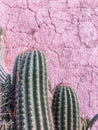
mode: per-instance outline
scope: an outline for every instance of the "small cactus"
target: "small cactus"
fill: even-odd
[[[54,118],[55,130],[80,130],[80,121],[79,106],[78,100],[75,92],[72,88],[67,85],[63,84],[59,84],[56,88],[54,93],[53,100],[52,109]]]
[[[86,130],[88,130],[90,128],[91,129],[96,121],[98,120],[98,114],[96,114],[89,122]]]
[[[81,117],[80,127],[81,125],[80,130],[86,130],[88,125],[89,125],[90,121],[91,120],[87,117],[83,118]]]
[[[49,104],[49,99],[48,90],[49,92],[48,83],[48,77],[47,68],[47,64],[45,56],[42,52],[36,50],[34,51],[25,53],[25,59],[24,57],[21,63],[19,63],[19,67],[18,68],[18,64],[14,66],[14,71],[17,70],[15,75],[17,75],[17,71],[19,77],[16,78],[16,76],[13,77],[13,87],[15,94],[15,100],[12,101],[15,102],[15,124],[15,130],[33,130],[31,129],[38,130],[53,130],[53,125],[51,112]],[[19,58],[19,56],[17,57]],[[17,59],[16,62],[17,63]]]
[[[98,120],[98,114],[97,114],[91,119],[87,117],[85,118],[81,118],[81,129],[79,130],[90,130],[88,129],[92,130],[91,129],[96,121]]]

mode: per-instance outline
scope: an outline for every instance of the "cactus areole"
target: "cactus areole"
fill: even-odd
[[[35,51],[25,53],[25,57],[24,59],[23,57],[21,62],[17,59],[15,63],[17,64],[14,67],[13,87],[15,96],[13,102],[14,102],[15,118],[15,130],[53,130],[53,124],[51,110],[49,105],[48,90],[48,79],[47,66],[47,62],[44,54],[38,50],[33,50]],[[18,74],[17,72],[18,70]]]
[[[63,84],[59,84],[61,85],[58,85],[54,93],[53,102],[52,106],[53,114],[54,118],[55,130],[80,130],[80,122],[79,107],[78,100],[76,94],[72,88]]]

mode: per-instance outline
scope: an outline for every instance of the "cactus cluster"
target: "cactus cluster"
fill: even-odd
[[[1,127],[0,128],[2,130],[87,130],[92,127],[98,118],[98,114],[94,116],[94,118],[90,120],[86,119],[80,119],[80,115],[79,104],[78,98],[74,89],[69,86],[71,85],[61,83],[56,87],[57,88],[52,90],[51,83],[49,79],[47,65],[47,60],[43,52],[42,52],[38,50],[32,50],[18,55],[15,62],[12,77],[4,71],[3,67],[0,64],[0,91],[5,95],[0,95],[1,100],[0,101],[0,110],[1,114],[0,117],[1,121],[4,117],[4,122],[7,122]],[[3,31],[1,28],[0,33],[0,43],[3,42]],[[50,95],[53,95],[53,98],[52,103],[50,103]],[[1,116],[3,111],[7,113],[2,115],[4,116]],[[11,119],[13,119],[13,126],[12,128],[12,123]]]

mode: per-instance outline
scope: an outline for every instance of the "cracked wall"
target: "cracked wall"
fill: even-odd
[[[4,28],[6,33],[5,40],[6,49],[5,54],[5,62],[9,71],[12,72],[13,65],[16,57],[19,53],[28,49],[35,48],[41,49],[43,51],[47,54],[49,65],[49,72],[50,78],[54,87],[61,82],[67,82],[71,84],[76,90],[78,94],[80,102],[81,112],[82,116],[87,116],[87,115],[91,117],[98,112],[98,0],[13,0],[0,0],[0,25]],[[98,121],[96,124],[96,130],[98,127]]]

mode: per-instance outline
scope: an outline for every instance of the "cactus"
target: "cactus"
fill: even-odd
[[[81,125],[80,130],[86,130],[88,125],[90,121],[90,119],[88,117],[84,118],[81,117],[81,120],[80,127]]]
[[[15,105],[16,105],[14,101],[15,99],[15,92],[16,94],[15,89],[16,88],[19,80],[19,75],[20,67],[24,58],[25,58],[25,54],[23,53],[21,54],[19,54],[16,59],[14,66],[13,73],[12,82],[12,86],[15,86],[13,87],[12,88],[11,95],[12,93],[11,99],[12,101],[11,106],[12,104],[11,108],[13,113],[12,114],[13,116],[15,109]]]
[[[96,114],[89,122],[86,130],[88,130],[90,128],[91,129],[94,124],[98,119],[98,114]]]
[[[54,118],[55,130],[79,130],[80,128],[80,121],[79,106],[78,100],[76,94],[72,88],[67,85],[63,84],[59,84],[56,88],[54,93],[52,107],[53,114]]]
[[[11,77],[9,73],[8,75],[8,71],[5,66],[4,62],[3,58],[4,60],[4,48],[5,50],[4,41],[4,32],[2,28],[0,28],[0,130],[7,130],[11,129],[11,124],[12,120],[11,119],[11,114],[10,112],[11,102],[10,98],[11,94],[10,96],[11,92]]]
[[[18,69],[18,81],[16,77],[17,76],[14,76],[13,81],[13,85],[14,90],[15,94],[15,100],[12,101],[16,103],[14,110],[15,108],[15,128],[13,129],[18,130],[53,130],[53,125],[51,111],[49,104],[48,85],[48,79],[47,66],[46,59],[43,53],[37,50],[34,51],[25,53],[25,58],[23,58],[21,63],[20,65],[20,69]],[[17,69],[17,65],[15,65],[14,69],[14,74]],[[16,83],[14,83],[14,82],[18,82]]]
[[[98,114],[96,114],[92,119],[88,118],[88,117],[83,119],[82,117],[81,120],[81,129],[79,130],[88,130],[92,128],[94,124],[98,119]]]
[[[3,130],[7,130],[11,129],[12,126],[11,121],[12,123],[11,112],[11,75],[7,73],[1,65],[0,66],[0,129]]]
[[[1,64],[0,66],[0,84],[2,87],[5,83],[5,81],[8,75],[5,71],[3,67],[2,66]]]
[[[13,120],[12,122],[11,109],[11,78],[9,74],[6,76],[5,82],[0,86],[0,130],[12,130],[12,124]]]

